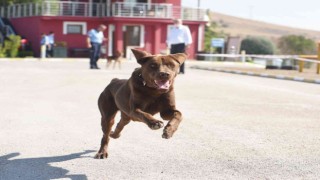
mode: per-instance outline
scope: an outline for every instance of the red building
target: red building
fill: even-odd
[[[6,7],[6,9],[2,8],[2,12],[7,12],[2,15],[8,18],[18,34],[27,38],[32,44],[32,48],[36,56],[39,56],[40,50],[40,37],[41,33],[48,33],[53,30],[55,34],[55,42],[62,41],[67,42],[68,56],[74,56],[74,50],[86,48],[86,35],[87,31],[98,26],[100,24],[105,24],[108,28],[104,35],[108,38],[107,52],[110,56],[116,50],[121,50],[125,56],[130,48],[140,48],[155,54],[159,53],[166,49],[166,41],[167,33],[172,24],[172,18],[182,18],[184,25],[189,26],[192,35],[193,43],[189,51],[191,57],[194,57],[197,52],[202,50],[205,21],[205,11],[201,9],[181,7],[181,0],[71,0],[67,1],[45,1],[41,3],[17,4]]]

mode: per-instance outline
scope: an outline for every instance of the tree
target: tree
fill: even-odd
[[[33,3],[42,2],[42,0],[1,0],[0,2],[0,6],[5,6],[21,3]]]
[[[275,48],[274,49],[274,44],[270,41],[261,37],[248,37],[244,39],[243,39],[241,43],[241,50],[245,50],[247,54],[274,54]]]
[[[204,48],[205,52],[210,52],[212,51],[211,44],[211,39],[214,38],[223,38],[227,37],[227,33],[226,35],[223,31],[217,31],[218,26],[217,23],[213,22],[214,21],[209,20],[209,22],[207,26],[205,28],[205,33],[204,37],[205,42],[205,46]],[[211,17],[210,12],[211,11],[207,10],[207,14],[209,18]]]
[[[287,36],[283,36],[279,39],[278,46],[279,49],[282,54],[292,54],[290,55],[297,54],[316,54],[316,43],[312,40],[300,35],[289,35]]]

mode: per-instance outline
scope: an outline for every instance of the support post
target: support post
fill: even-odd
[[[246,62],[246,52],[247,51],[243,50],[241,52],[241,62],[244,63]]]
[[[318,42],[318,57],[317,58],[319,62],[320,60],[320,42]],[[317,74],[320,74],[320,63],[317,63]]]
[[[123,52],[127,50],[125,49],[124,48],[124,41],[123,43],[124,39],[123,34],[124,34],[123,29],[123,24],[121,23],[116,23],[115,26],[115,38],[114,36],[115,40],[115,46],[113,50],[114,51],[119,50],[117,51]]]
[[[153,53],[156,54],[161,53],[158,51],[162,48],[160,48],[161,40],[161,26],[159,24],[155,24],[154,29],[154,44]]]
[[[304,62],[305,61],[300,60],[299,63],[299,71],[300,73],[303,72]]]

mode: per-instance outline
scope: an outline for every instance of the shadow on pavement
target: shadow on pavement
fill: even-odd
[[[47,157],[32,158],[18,159],[12,159],[20,155],[20,153],[11,153],[0,157],[0,180],[13,180],[17,179],[30,180],[42,179],[40,180],[58,179],[65,178],[75,180],[87,180],[86,175],[82,174],[68,174],[68,170],[58,167],[51,166],[50,163],[60,162],[67,161],[75,159],[82,158],[81,155],[87,154],[93,152],[95,152],[91,150],[87,150],[79,153],[68,154],[70,155]]]

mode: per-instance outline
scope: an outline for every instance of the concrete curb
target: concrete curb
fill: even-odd
[[[294,77],[287,76],[281,75],[271,75],[263,73],[258,73],[248,72],[236,70],[227,70],[220,68],[205,67],[195,66],[190,66],[190,68],[195,69],[205,70],[221,72],[228,73],[236,74],[253,76],[260,77],[278,79],[283,80],[287,80],[299,82],[311,83],[316,84],[320,84],[320,79],[308,79],[301,77],[296,76]]]
[[[42,58],[44,59],[38,58],[0,58],[0,61],[22,61],[20,62],[25,61],[35,61],[52,62],[60,62],[65,61],[69,62],[80,61],[89,61],[89,59],[87,58]]]

